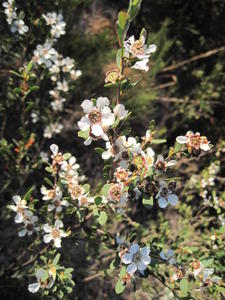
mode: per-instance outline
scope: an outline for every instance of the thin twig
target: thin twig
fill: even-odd
[[[192,57],[188,59],[182,61],[173,65],[164,68],[159,72],[165,72],[174,70],[181,67],[194,61],[196,61],[200,59],[206,58],[210,56],[214,55],[222,51],[225,51],[225,46],[222,46],[222,47],[208,51]]]

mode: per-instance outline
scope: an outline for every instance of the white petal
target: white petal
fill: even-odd
[[[109,113],[107,114],[102,116],[102,126],[104,127],[108,127],[112,125],[115,121],[115,117],[113,113]]]
[[[157,47],[155,44],[151,44],[148,48],[146,52],[150,54],[150,53],[154,53],[156,51]]]
[[[166,208],[168,204],[165,198],[164,197],[160,197],[158,200],[158,204],[160,208]]]
[[[90,137],[89,138],[85,140],[84,145],[88,146],[89,145],[91,144],[93,139]]]
[[[103,135],[102,133],[101,137],[104,141],[108,141],[109,139],[107,135],[107,133],[106,135],[103,131]]]
[[[28,230],[24,229],[20,231],[19,230],[18,236],[21,237],[25,236],[27,232],[27,231]]]
[[[54,244],[56,248],[60,248],[61,246],[61,239],[60,238],[56,238],[54,241]]]
[[[9,209],[13,210],[15,213],[17,210],[17,206],[13,205],[9,205],[9,207],[8,205]]]
[[[62,227],[63,227],[63,222],[61,220],[57,220],[56,219],[55,224],[54,226],[58,229]]]
[[[124,264],[130,264],[132,260],[133,255],[129,253],[125,253],[122,257],[122,259],[121,259]]]
[[[207,143],[202,143],[201,142],[200,147],[203,151],[209,151],[210,150],[209,143],[205,144]]]
[[[90,113],[93,109],[93,102],[89,100],[84,100],[81,105],[85,113]]]
[[[28,287],[29,292],[34,293],[35,293],[39,290],[40,286],[40,283],[32,283],[34,284],[29,284]]]
[[[167,259],[165,255],[164,251],[161,251],[159,254],[162,259],[165,260]]]
[[[178,136],[176,139],[176,141],[180,144],[185,144],[189,142],[189,139],[185,136]]]
[[[47,233],[50,233],[52,231],[52,227],[50,226],[48,225],[50,224],[46,224],[43,226],[43,230]]]
[[[169,167],[173,166],[177,164],[177,161],[176,160],[172,160],[170,161],[165,165],[168,167]]]
[[[152,149],[153,148],[148,147],[146,150],[147,155],[150,157],[154,157],[155,153]]]
[[[105,106],[109,106],[110,102],[108,98],[106,97],[100,97],[98,98],[96,104],[97,102],[97,106],[99,109],[103,109]]]
[[[56,144],[52,144],[50,147],[51,150],[54,156],[55,155],[58,153],[59,148]]]
[[[49,204],[48,207],[48,211],[50,212],[54,210],[55,208],[55,206],[51,204]]]
[[[142,271],[146,269],[147,267],[147,265],[142,262],[144,261],[140,261],[138,264],[138,270]]]
[[[174,251],[170,249],[168,250],[166,255],[168,255],[166,256],[171,258],[174,254]]]
[[[175,206],[178,202],[178,196],[174,194],[170,194],[168,197],[168,201],[171,205]]]
[[[142,262],[146,265],[150,264],[151,260],[152,259],[148,256],[150,255],[143,255],[142,258]]]
[[[43,239],[45,243],[49,243],[52,239],[52,235],[50,234],[45,234],[43,238]]]
[[[133,254],[137,253],[138,252],[140,248],[138,244],[136,243],[132,245],[131,245],[130,249],[130,253]]]
[[[18,195],[16,195],[12,197],[13,201],[17,204],[19,204],[21,200],[21,197]]]
[[[15,217],[15,223],[22,223],[23,221],[23,215],[20,213],[18,213]]]
[[[69,160],[69,164],[72,165],[76,162],[76,158],[72,156]]]
[[[96,124],[94,124],[91,129],[93,135],[97,136],[98,137],[102,135],[103,134],[103,130],[101,126],[102,125]]]
[[[137,265],[133,263],[131,264],[127,267],[126,272],[132,275],[134,272],[135,274],[135,272],[137,269]]]
[[[109,150],[102,153],[102,158],[105,160],[109,159],[111,156],[111,151]]]
[[[79,128],[80,128],[81,131],[85,131],[89,129],[90,127],[90,120],[86,117],[82,117],[80,121],[78,121],[78,124],[77,122]]]
[[[150,251],[149,247],[146,246],[144,247],[140,250],[140,252],[142,255],[143,256],[148,256],[150,252]]]
[[[45,270],[41,268],[37,270],[36,275],[36,276],[39,281],[43,276],[45,272]]]
[[[128,113],[128,110],[125,110],[125,106],[122,104],[117,104],[114,109],[113,111],[114,111],[115,116],[117,116],[121,119],[125,117]]]

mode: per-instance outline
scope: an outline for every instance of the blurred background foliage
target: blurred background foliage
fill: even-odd
[[[105,73],[116,66],[115,57],[117,46],[115,23],[118,11],[127,8],[129,1],[89,0],[35,1],[17,1],[17,5],[23,9],[27,23],[31,29],[26,38],[11,34],[2,11],[0,21],[0,59],[1,67],[0,140],[1,235],[0,274],[1,278],[0,291],[1,299],[40,299],[26,293],[26,266],[22,267],[21,273],[15,275],[13,271],[15,264],[21,264],[19,257],[27,242],[18,239],[13,219],[6,207],[15,193],[24,193],[31,185],[36,188],[35,192],[38,197],[43,175],[43,167],[30,159],[38,151],[47,150],[52,142],[59,144],[64,152],[69,151],[76,156],[91,184],[95,187],[103,180],[102,172],[103,162],[92,146],[85,147],[82,140],[77,137],[78,128],[76,124],[81,116],[80,104],[83,99],[100,96],[115,98],[115,90],[104,88]],[[175,172],[185,181],[179,187],[181,200],[178,207],[169,209],[165,215],[155,208],[151,212],[139,205],[128,213],[136,223],[140,223],[145,229],[137,226],[136,231],[137,236],[151,236],[152,241],[177,248],[183,263],[188,263],[190,257],[211,256],[216,273],[222,277],[222,270],[224,231],[221,227],[224,219],[224,196],[225,108],[224,98],[225,94],[225,0],[187,0],[144,0],[139,15],[132,24],[128,34],[138,36],[142,26],[148,30],[148,42],[157,44],[157,51],[152,55],[150,72],[145,74],[135,73],[134,79],[142,79],[137,86],[122,97],[122,101],[132,113],[129,123],[133,135],[142,136],[148,127],[150,120],[155,120],[159,136],[168,140],[168,146],[172,146],[176,136],[184,134],[188,130],[198,131],[214,144],[214,148],[207,156],[189,161],[181,160]],[[17,71],[24,63],[32,58],[32,52],[38,43],[44,43],[46,30],[40,18],[42,13],[61,11],[67,24],[65,35],[58,40],[56,48],[59,52],[76,60],[78,68],[82,70],[82,77],[72,85],[62,120],[65,129],[52,140],[43,140],[43,124],[27,125],[27,132],[34,132],[37,141],[42,148],[31,148],[28,157],[18,163],[14,140],[20,141],[27,136],[20,130],[21,104],[17,101],[13,91],[18,84],[18,79],[9,74],[10,70]],[[69,243],[65,243],[63,256],[67,264],[75,266],[74,278],[77,283],[71,299],[170,299],[168,291],[155,281],[143,283],[143,291],[129,291],[120,297],[115,295],[113,289],[113,281],[110,277],[85,280],[93,271],[97,260],[100,271],[110,264],[110,258],[104,252],[100,245],[78,242],[79,247],[70,247]],[[210,203],[205,203],[202,196],[201,177],[196,177],[193,185],[193,175],[200,174],[207,180],[209,176],[207,169],[213,163],[220,167],[215,177],[215,186],[207,187],[211,196]],[[40,88],[32,94],[34,106],[43,112],[49,101],[50,80],[44,80],[40,77]],[[211,293],[195,294],[196,299],[222,299],[222,292],[212,288]],[[120,230],[118,216],[113,223],[108,225],[113,232]],[[48,111],[43,122],[47,124],[51,117]],[[89,259],[95,255],[98,260]]]

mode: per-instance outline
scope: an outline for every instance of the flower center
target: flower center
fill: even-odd
[[[140,55],[144,54],[143,44],[140,40],[136,40],[138,41],[134,41],[136,42],[132,45],[131,50],[134,54],[139,55]]]
[[[60,207],[61,205],[61,201],[59,200],[55,200],[53,203],[55,207]]]
[[[48,192],[48,197],[52,199],[53,198],[55,197],[55,193],[56,194],[54,189],[50,190]]]
[[[60,238],[60,230],[55,228],[53,228],[52,231],[52,236],[55,240],[55,238]]]
[[[30,224],[27,224],[26,228],[27,230],[32,232],[34,229],[34,225],[32,223],[28,223]]]
[[[160,195],[165,198],[166,196],[167,198],[168,193],[168,189],[164,187],[161,192]]]
[[[138,252],[134,254],[132,260],[134,263],[137,263],[141,261],[142,257],[142,255]]]
[[[119,186],[113,186],[110,190],[110,195],[113,200],[118,201],[120,200],[121,194],[121,187]]]
[[[89,117],[90,121],[94,124],[99,123],[101,120],[102,115],[100,111],[96,109],[94,109],[89,115]]]

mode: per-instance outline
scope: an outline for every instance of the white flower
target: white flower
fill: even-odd
[[[14,195],[12,199],[16,205],[9,205],[9,208],[12,210],[17,213],[15,217],[15,222],[18,223],[22,223],[24,220],[25,213],[27,208],[28,208],[26,200],[22,199],[21,198],[19,195]]]
[[[63,103],[67,100],[64,98],[60,98],[62,99],[57,99],[51,102],[50,104],[54,112],[55,111],[62,111],[63,109]]]
[[[120,167],[119,166],[116,170],[115,174],[114,172],[114,177],[115,177],[117,182],[123,182],[127,181],[129,177],[132,173]]]
[[[45,45],[37,45],[36,50],[34,50],[34,61],[38,63],[39,65],[44,64],[45,64],[47,68],[50,68],[56,60],[58,55],[58,53],[52,46],[52,42],[47,41],[43,44]]]
[[[108,98],[106,97],[99,97],[96,102],[96,106],[94,106],[93,102],[89,100],[84,100],[81,105],[83,109],[86,114],[78,123],[78,125],[81,131],[85,131],[90,130],[89,134],[89,138],[85,141],[85,145],[89,145],[92,141],[92,139],[98,139],[102,138],[104,140],[108,140],[108,136],[105,133],[114,122],[115,121],[115,117],[110,108],[109,107],[110,102]]]
[[[80,70],[72,70],[71,69],[70,74],[72,80],[76,80],[82,75],[82,71]]]
[[[71,182],[75,180],[76,181],[78,181],[78,177],[79,175],[77,170],[78,170],[80,166],[76,162],[76,158],[72,156],[73,157],[70,157],[69,161],[63,161],[62,166],[61,164],[61,169],[60,174],[59,172],[60,177],[64,177],[66,179],[65,183]],[[64,184],[64,181],[63,182]]]
[[[22,35],[28,31],[29,29],[30,28],[26,25],[25,24],[23,20],[19,19],[19,20],[14,21],[11,28],[11,30],[14,34],[17,30],[18,32],[18,33]]]
[[[149,66],[147,65],[149,61],[148,57],[147,59],[146,57],[145,59],[138,61],[130,68],[136,69],[147,72],[149,71]]]
[[[34,112],[31,113],[32,123],[37,123],[38,119],[39,121],[39,117],[38,113]]]
[[[56,188],[48,190],[46,187],[42,186],[41,189],[41,193],[45,196],[41,199],[46,200],[51,200],[51,202],[48,206],[48,211],[52,211],[55,209],[59,214],[62,210],[63,206],[67,207],[69,204],[66,200],[62,200],[62,193],[59,188],[58,185]]]
[[[53,134],[57,134],[61,132],[63,128],[63,125],[59,123],[53,123],[49,124],[44,130],[44,134],[42,135],[46,138],[50,138],[48,139],[52,138]]]
[[[74,67],[74,59],[69,58],[71,57],[65,57],[67,58],[63,58],[62,61],[62,67],[63,65],[62,70],[64,72],[71,72],[71,71]],[[74,69],[73,71],[75,72]]]
[[[50,147],[51,152],[52,150],[53,155],[51,157],[53,161],[53,165],[57,165],[56,164],[60,165],[62,164],[64,160],[63,156],[61,152],[59,152],[59,148],[56,144],[52,144]]]
[[[45,270],[41,268],[42,269],[38,269],[36,273],[37,282],[32,284],[29,284],[28,287],[29,292],[34,293],[38,292],[38,291],[40,288],[41,287],[45,288],[50,289],[54,283],[54,279],[52,277],[50,280],[47,285],[42,281],[42,279],[46,271]],[[50,272],[49,273],[50,275]]]
[[[172,167],[177,164],[177,161],[175,160],[166,161],[162,155],[160,153],[157,157],[157,159],[155,163],[155,166],[158,170],[163,171],[165,172],[168,167]]]
[[[45,243],[48,243],[53,240],[54,244],[54,245],[56,248],[60,248],[61,246],[61,239],[62,237],[66,237],[67,235],[64,231],[59,228],[62,228],[63,226],[63,222],[60,220],[56,220],[54,226],[54,227],[49,226],[49,224],[45,224],[43,228],[44,230],[47,234],[44,235],[43,239]]]
[[[160,188],[158,194],[156,195],[156,199],[158,199],[158,203],[160,208],[165,208],[167,207],[169,203],[173,206],[175,206],[178,202],[178,196],[171,191],[168,187],[167,183],[164,181],[160,181]]]
[[[134,36],[131,36],[124,44],[125,50],[126,52],[131,54],[132,56],[137,58],[141,60],[146,58],[148,59],[150,55],[156,51],[156,45],[152,44],[149,46],[145,45],[146,37],[145,35],[142,35],[139,40],[135,40]]]
[[[26,220],[24,220],[24,229],[23,229],[18,233],[19,237],[23,237],[24,236],[27,234],[29,236],[33,234],[34,232],[38,232],[40,229],[37,225],[36,223],[38,222],[38,217],[34,215],[31,216],[31,217]]]
[[[180,144],[186,144],[189,151],[190,152],[192,152],[194,150],[198,150],[200,149],[204,151],[209,151],[210,149],[210,143],[205,136],[201,136],[199,132],[196,132],[195,135],[192,131],[188,131],[185,136],[178,136],[176,139],[176,141]]]
[[[136,243],[132,245],[131,246],[128,253],[125,253],[122,257],[122,263],[126,264],[130,264],[129,265],[125,271],[131,275],[134,274],[137,270],[143,274],[143,273],[147,268],[151,261],[151,259],[149,255],[150,251],[150,250],[147,246],[143,248],[140,249],[139,245]]]
[[[177,261],[173,258],[174,254],[174,251],[170,249],[168,250],[166,251],[168,252],[161,251],[160,254],[159,254],[162,259],[167,261],[171,264],[177,263],[175,262]]]
[[[110,188],[108,193],[109,197],[109,200],[120,204],[123,206],[125,206],[128,200],[128,196],[129,196],[128,192],[124,191],[124,187],[122,183],[116,183]]]
[[[117,104],[113,110],[115,117],[117,117],[121,120],[125,118],[128,114],[128,110],[125,110],[125,106],[122,104]]]
[[[68,92],[69,88],[68,84],[64,79],[63,82],[58,81],[57,84],[57,88],[59,91]]]
[[[15,4],[13,0],[8,0],[8,2],[3,2],[4,12],[6,14],[7,18],[7,23],[11,25],[14,19],[18,18],[17,17],[16,11],[17,9],[14,4]]]
[[[49,154],[43,151],[40,152],[40,157],[43,162],[48,162],[49,160],[48,155]]]

